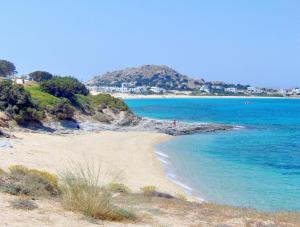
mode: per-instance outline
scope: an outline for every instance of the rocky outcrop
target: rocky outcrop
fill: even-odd
[[[144,66],[129,68],[125,69],[106,73],[104,75],[95,77],[91,80],[86,83],[89,86],[110,86],[121,87],[122,83],[132,83],[132,86],[145,86],[154,87],[152,86],[163,88],[169,90],[191,90],[201,86],[205,83],[203,79],[193,79],[185,75],[179,73],[173,69],[169,67],[162,65],[142,65]]]
[[[134,127],[131,127],[135,130],[146,131],[158,132],[163,133],[174,136],[181,135],[186,135],[198,133],[203,132],[212,132],[216,131],[229,130],[235,128],[232,126],[222,124],[202,123],[194,123],[180,122],[176,122],[175,126],[173,121],[165,120],[160,120],[144,118],[140,120],[139,124]]]
[[[10,120],[9,118],[4,112],[0,112],[0,128],[8,128],[10,124]]]
[[[10,138],[10,133],[9,135],[8,130],[11,124],[11,120],[9,118],[4,112],[0,112],[0,137]]]

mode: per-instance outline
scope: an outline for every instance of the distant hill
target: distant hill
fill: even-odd
[[[145,86],[158,87],[163,88],[169,90],[192,90],[199,87],[206,82],[202,79],[193,79],[185,75],[181,74],[173,69],[167,66],[161,65],[144,65],[140,67],[136,67],[128,68],[111,72],[108,72],[103,75],[94,77],[94,78],[86,83],[89,86],[110,86],[121,87],[122,83],[132,83],[133,86]]]

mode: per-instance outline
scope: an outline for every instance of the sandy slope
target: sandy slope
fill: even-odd
[[[53,172],[58,172],[64,169],[73,162],[88,162],[97,165],[101,163],[103,171],[105,175],[104,179],[111,180],[106,173],[111,172],[115,175],[121,173],[121,181],[134,190],[138,190],[142,187],[148,185],[156,185],[160,190],[172,193],[182,192],[181,189],[166,179],[160,163],[157,159],[153,148],[155,144],[171,137],[165,135],[156,133],[134,132],[108,132],[68,135],[51,135],[35,133],[16,133],[17,139],[11,140],[13,148],[0,149],[0,167],[5,168],[13,164],[21,164],[29,167],[47,170]]]

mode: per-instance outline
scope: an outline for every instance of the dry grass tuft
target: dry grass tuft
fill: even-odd
[[[60,187],[62,191],[62,203],[65,209],[80,212],[89,217],[96,218],[94,219],[109,220],[120,221],[129,219],[134,221],[135,215],[131,212],[117,207],[112,204],[112,197],[110,192],[103,186],[105,184],[101,180],[101,164],[97,168],[88,164],[85,167],[79,164],[75,164],[72,168],[66,170],[60,174]]]
[[[175,195],[176,198],[184,201],[187,201],[187,197],[184,195],[179,193]]]
[[[54,174],[48,172],[35,169],[30,169],[29,172],[30,173],[37,175],[46,179],[51,183],[53,187],[58,188],[58,177]]]
[[[157,191],[157,187],[155,186],[145,186],[140,189],[144,194],[148,194],[150,191],[150,193],[156,191]]]

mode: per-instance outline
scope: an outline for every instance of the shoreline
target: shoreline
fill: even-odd
[[[114,96],[115,98],[126,99],[173,99],[178,98],[189,99],[240,99],[238,98],[243,99],[300,99],[300,96],[285,97],[281,97],[259,96],[203,96],[183,95],[176,95],[172,94],[160,95],[135,95],[119,93],[111,93],[110,95]]]
[[[185,184],[183,180],[178,179],[178,175],[176,174],[174,170],[175,166],[168,160],[169,158],[169,156],[162,151],[157,148],[158,145],[162,143],[161,142],[155,146],[156,150],[155,152],[158,160],[159,160],[163,168],[165,177],[170,181],[176,185],[184,190],[185,194],[189,199],[189,200],[201,203],[205,201],[204,199],[196,195],[195,196],[194,190],[193,188],[186,184]]]
[[[169,193],[175,196],[177,194],[184,194],[190,200],[196,201],[193,197],[187,194],[183,187],[180,186],[168,178],[163,166],[158,156],[156,146],[159,144],[172,138],[172,136],[160,133],[146,132],[123,132],[104,131],[100,132],[88,132],[76,134],[56,135],[52,135],[41,133],[19,132],[15,133],[17,139],[8,139],[13,147],[0,148],[1,154],[0,167],[6,169],[11,165],[18,164],[55,173],[62,171],[72,162],[82,162],[87,160],[100,161],[105,170],[121,171],[122,177],[121,183],[123,183],[134,191],[139,191],[141,187],[152,185],[157,187],[159,191]]]

